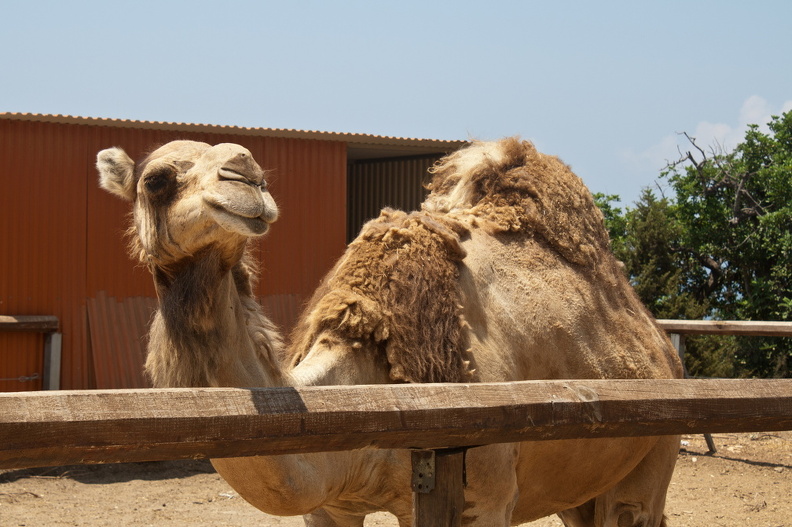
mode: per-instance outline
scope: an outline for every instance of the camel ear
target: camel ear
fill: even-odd
[[[96,166],[99,173],[99,183],[102,188],[115,195],[127,201],[134,201],[135,197],[134,170],[134,162],[121,148],[115,147],[100,151],[97,155],[97,161]]]
[[[389,331],[386,319],[387,315],[383,313],[378,303],[370,299],[347,290],[338,290],[326,294],[313,309],[313,313],[321,314],[321,319],[315,323],[317,328],[337,331],[349,338],[356,339],[372,338],[377,342],[388,339]]]

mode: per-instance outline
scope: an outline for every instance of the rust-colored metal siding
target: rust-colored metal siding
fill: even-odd
[[[348,188],[347,201],[349,209],[347,228],[347,241],[354,239],[365,222],[378,216],[381,209],[387,207],[408,211],[417,210],[426,196],[425,184],[431,180],[427,170],[441,157],[436,155],[401,159],[376,159],[351,163],[348,172]]]
[[[85,350],[85,316],[83,307],[85,293],[86,223],[86,179],[65,174],[75,171],[75,159],[80,153],[83,137],[76,129],[73,136],[67,137],[54,127],[31,122],[0,121],[0,156],[2,160],[0,190],[0,313],[14,315],[57,315],[64,333],[63,348],[71,350]],[[41,336],[9,335],[3,337],[5,346],[0,351],[7,360],[0,376],[6,378],[29,374],[28,368],[35,362],[37,371],[39,362],[43,347]],[[64,353],[62,366],[69,376],[64,386],[88,386],[90,376],[86,352]],[[15,389],[5,383],[4,389]]]
[[[117,389],[147,387],[149,383],[144,374],[143,367],[145,360],[146,334],[157,303],[156,298],[144,297],[112,298],[107,296],[104,291],[99,291],[94,298],[87,298],[89,330],[96,387]]]
[[[134,127],[0,119],[0,314],[58,316],[63,334],[61,388],[68,389],[103,387],[132,387],[146,384],[140,372],[142,340],[155,297],[150,274],[128,258],[124,236],[130,205],[99,189],[94,164],[97,151],[112,146],[121,146],[135,159],[157,145],[175,139],[192,139],[210,143],[233,142],[248,147],[261,165],[274,171],[271,189],[282,215],[268,236],[255,244],[254,252],[263,262],[257,293],[275,321],[287,326],[292,322],[303,299],[309,295],[345,247],[346,205],[346,146],[345,142],[167,130]],[[41,372],[42,335],[0,333],[0,379],[22,377]],[[0,390],[41,389],[41,381],[25,382],[0,380]]]
[[[0,391],[27,391],[40,390],[42,386],[43,362],[43,335],[39,333],[0,333]]]

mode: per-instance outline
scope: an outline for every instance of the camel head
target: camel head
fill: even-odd
[[[100,151],[97,156],[100,186],[114,195],[133,203],[133,224],[131,228],[133,251],[143,262],[160,267],[165,267],[212,247],[231,265],[241,259],[248,238],[263,235],[277,218],[279,210],[267,189],[266,174],[255,161],[248,150],[236,144],[211,145],[192,141],[173,141],[158,148],[137,164],[121,149],[116,147]]]
[[[473,379],[466,357],[468,346],[461,309],[458,266],[465,254],[459,238],[468,232],[462,224],[424,213],[410,213],[385,209],[380,217],[367,223],[314,294],[294,332],[289,352],[291,373],[298,383],[311,385],[334,384],[371,384],[391,382],[458,382]]]

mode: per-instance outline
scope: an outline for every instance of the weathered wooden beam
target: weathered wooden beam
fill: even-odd
[[[680,334],[710,334],[756,336],[779,336],[788,337],[792,336],[792,322],[740,321],[681,320],[659,319],[658,324],[665,332]]]
[[[83,463],[125,462],[210,457],[227,457],[344,450],[366,447],[435,449],[517,441],[716,432],[792,430],[792,380],[609,380],[531,381],[512,383],[394,385],[243,389],[182,389],[0,393],[0,469]]]
[[[59,321],[57,317],[53,316],[18,316],[0,315],[0,331],[37,332],[45,333],[56,332],[59,330]]]

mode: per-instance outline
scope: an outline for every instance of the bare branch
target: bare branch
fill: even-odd
[[[683,133],[693,147],[697,149],[701,154],[702,158],[702,162],[705,162],[707,160],[707,156],[705,152],[702,148],[697,145],[695,138],[690,136],[687,132],[683,132]]]

